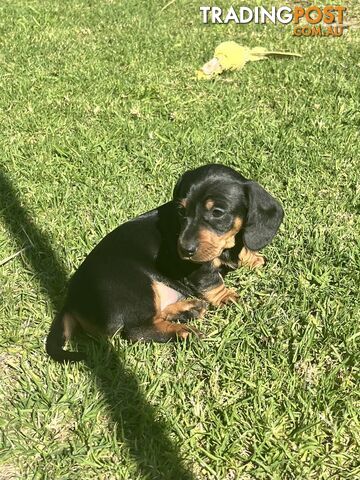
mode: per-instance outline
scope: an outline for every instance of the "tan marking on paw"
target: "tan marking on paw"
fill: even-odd
[[[211,305],[218,306],[229,303],[231,301],[236,302],[238,295],[234,290],[227,288],[223,283],[210,290],[203,292],[203,296]]]
[[[265,263],[265,257],[257,252],[249,250],[247,247],[243,247],[239,254],[238,259],[239,257],[239,266],[246,266],[252,268],[257,268],[262,267]]]

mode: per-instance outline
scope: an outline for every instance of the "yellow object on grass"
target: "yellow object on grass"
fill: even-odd
[[[197,79],[210,79],[227,70],[240,70],[249,61],[265,60],[270,56],[290,56],[301,57],[301,55],[296,53],[268,51],[268,50],[262,47],[256,47],[252,49],[238,44],[233,41],[228,41],[220,44],[215,50],[214,57],[199,70],[196,73]]]

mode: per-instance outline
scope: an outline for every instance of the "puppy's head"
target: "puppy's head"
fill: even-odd
[[[181,258],[200,263],[211,261],[220,255],[226,249],[234,247],[237,239],[241,238],[244,245],[250,250],[256,251],[267,245],[275,235],[281,223],[283,216],[283,209],[279,203],[257,183],[246,179],[231,168],[215,164],[201,167],[183,174],[177,183],[174,190],[173,199],[176,205],[180,223],[180,234],[178,240],[178,251]]]

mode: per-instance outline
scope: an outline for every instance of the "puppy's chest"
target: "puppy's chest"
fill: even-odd
[[[175,303],[184,298],[184,295],[178,291],[162,282],[158,281],[154,281],[154,289],[155,289],[158,302],[159,302],[160,310],[162,310],[168,306]]]

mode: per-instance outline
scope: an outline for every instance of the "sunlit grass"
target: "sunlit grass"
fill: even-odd
[[[112,341],[122,371],[115,367],[105,347],[92,340],[87,341],[92,368],[83,365],[63,367],[53,363],[45,354],[43,342],[53,317],[53,299],[40,279],[48,277],[56,287],[56,276],[31,228],[16,216],[0,225],[0,261],[26,246],[29,250],[0,267],[1,303],[0,407],[2,428],[0,478],[79,479],[178,479],[167,451],[165,437],[195,479],[294,478],[298,479],[359,478],[359,272],[359,91],[359,36],[355,27],[339,39],[293,37],[291,26],[206,26],[201,23],[198,2],[177,1],[161,12],[166,2],[3,0],[1,7],[1,168],[17,193],[17,199],[70,275],[93,246],[116,225],[168,200],[178,176],[186,169],[217,161],[236,168],[246,176],[257,180],[283,202],[286,218],[277,238],[264,252],[270,261],[263,271],[237,270],[227,281],[241,293],[239,305],[209,312],[205,319],[193,323],[207,335],[203,341],[191,340],[189,345],[130,345],[118,338]],[[229,38],[250,46],[262,46],[302,53],[302,59],[258,62],[210,83],[194,81],[194,71],[210,58],[216,45]],[[7,197],[0,212],[14,211],[14,198]],[[37,271],[27,255],[29,251],[42,271]],[[136,440],[145,453],[134,455]],[[154,427],[154,433],[142,431],[143,426]],[[59,298],[65,286],[58,284]],[[105,366],[105,376],[96,370]]]

